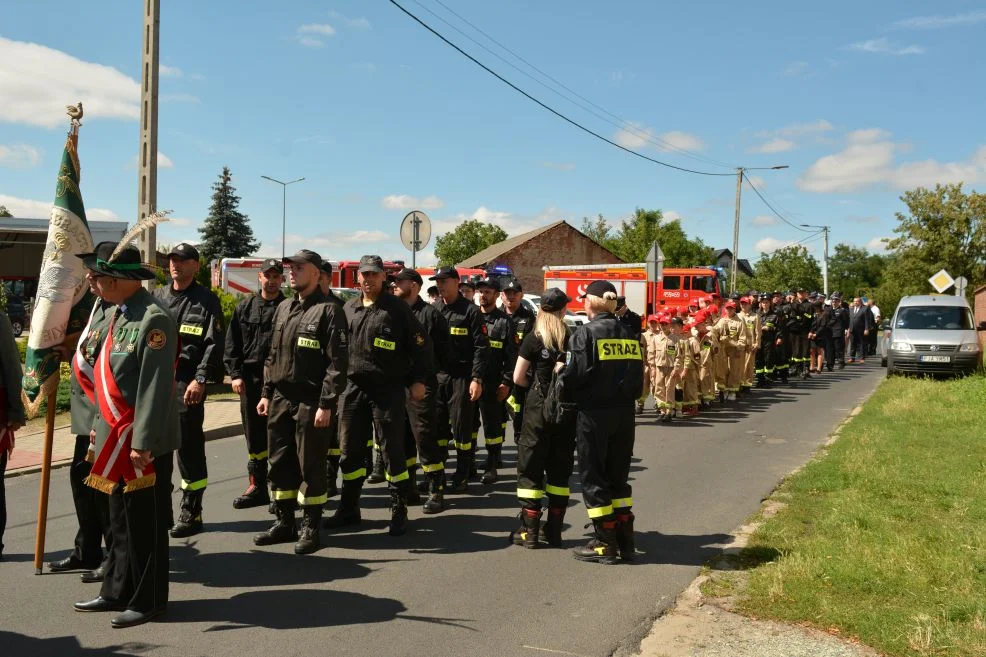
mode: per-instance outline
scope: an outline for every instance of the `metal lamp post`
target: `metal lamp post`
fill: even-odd
[[[284,182],[265,175],[260,176],[269,181],[282,185],[282,260],[285,255],[286,227],[286,186],[299,182],[304,181],[304,177],[294,180],[288,182]]]
[[[801,224],[802,227],[807,228],[819,229],[824,233],[823,278],[823,291],[827,298],[829,292],[828,270],[829,250],[829,236],[830,226],[820,226],[805,224]]]

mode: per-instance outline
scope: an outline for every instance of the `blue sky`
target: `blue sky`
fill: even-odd
[[[307,180],[288,189],[287,250],[308,246],[338,260],[370,252],[407,258],[398,238],[399,221],[410,209],[424,209],[441,232],[470,217],[494,221],[513,235],[562,218],[578,227],[583,216],[623,219],[639,205],[680,217],[686,231],[717,247],[731,247],[735,178],[683,174],[643,161],[580,132],[506,87],[421,28],[386,0],[282,2],[169,0],[162,9],[159,209],[173,208],[175,221],[160,230],[159,242],[195,241],[219,169],[229,166],[264,254],[280,254],[281,189],[259,176]],[[903,189],[963,179],[972,189],[986,181],[985,90],[981,65],[986,57],[986,2],[701,3],[441,0],[471,23],[618,119],[593,108],[614,126],[526,77],[436,18],[435,13],[535,77],[543,78],[455,17],[436,0],[400,0],[407,8],[520,87],[610,139],[676,165],[720,173],[742,166],[790,165],[789,170],[754,172],[754,180],[783,215],[795,223],[832,225],[832,240],[880,249],[879,238],[891,236]],[[20,216],[47,216],[66,125],[63,106],[82,99],[88,112],[81,135],[82,189],[90,217],[133,221],[136,211],[141,4],[55,2],[4,3],[0,10],[0,201]],[[747,257],[809,236],[779,221],[747,186],[743,189],[741,255]],[[806,243],[820,255],[818,240]]]

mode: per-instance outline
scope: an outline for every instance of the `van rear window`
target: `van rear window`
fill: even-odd
[[[910,306],[899,309],[897,316],[895,328],[918,330],[974,330],[974,323],[972,315],[968,308],[957,306]]]

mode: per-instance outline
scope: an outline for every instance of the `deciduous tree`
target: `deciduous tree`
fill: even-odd
[[[486,248],[507,239],[508,235],[502,228],[494,224],[472,219],[462,223],[452,231],[439,236],[436,240],[435,253],[439,266],[451,266],[463,261]]]

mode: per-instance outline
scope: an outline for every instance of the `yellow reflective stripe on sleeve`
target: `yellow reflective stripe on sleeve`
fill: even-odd
[[[182,324],[179,329],[179,333],[189,335],[202,336],[204,332],[203,326],[199,326],[187,324]]]
[[[342,474],[342,479],[345,481],[350,481],[355,480],[362,477],[366,477],[366,467],[358,469],[352,472]]]
[[[450,334],[458,336],[465,336],[469,334],[468,328],[462,327],[450,327]]]
[[[184,490],[193,491],[205,489],[209,480],[205,479],[194,481],[194,482],[182,480],[181,485],[181,489]]]
[[[418,461],[416,456],[413,456],[406,459],[406,467],[412,467],[416,465],[417,465]]]
[[[372,438],[370,438],[367,442],[366,446],[369,448],[373,448],[374,446],[374,442]]]
[[[431,473],[440,471],[444,470],[444,463],[436,463],[434,464],[422,464],[422,468],[423,472],[427,473]]]
[[[374,339],[373,344],[376,347],[391,351],[395,351],[396,343],[393,341],[389,341],[379,337]]]
[[[592,519],[608,516],[613,514],[613,505],[607,505],[607,506],[595,508],[587,508],[588,517]]]
[[[399,475],[391,476],[389,473],[385,472],[385,477],[388,482],[394,483],[409,479],[409,474],[407,470],[405,470],[398,474]]]
[[[612,501],[612,505],[614,509],[621,508],[631,507],[633,504],[632,496],[627,498],[614,498]]]
[[[297,495],[297,501],[300,506],[314,506],[326,504],[328,498],[327,494],[324,494],[316,496],[305,496],[299,491]]]
[[[297,345],[304,348],[308,348],[320,350],[322,346],[318,340],[302,337],[298,337]]]
[[[504,342],[491,339],[490,338],[489,343],[490,347],[496,349],[502,349],[503,347],[503,343]]]
[[[298,495],[298,490],[275,490],[277,489],[271,491],[271,495],[275,501],[292,500],[296,499]]]
[[[570,490],[568,487],[564,487],[554,486],[550,484],[546,485],[546,493],[550,495],[561,496],[570,496]],[[614,505],[615,507],[615,500]]]
[[[641,360],[640,347],[640,342],[630,339],[602,338],[596,340],[597,349],[599,360],[603,361],[608,360]]]
[[[490,445],[497,445],[503,443],[503,437],[501,436],[499,437],[495,437],[485,438],[485,445],[489,446]]]
[[[472,448],[472,442],[465,443],[459,442],[455,442],[454,445],[456,449],[463,451],[470,451]]]
[[[341,456],[341,448],[329,448],[327,452],[328,457],[329,456]]]
[[[478,439],[479,433],[478,431],[475,431],[471,433],[471,438],[474,440]]]
[[[436,441],[436,444],[440,447],[447,447],[449,442],[449,441],[444,439],[440,439]]]
[[[267,449],[263,451],[258,453],[250,453],[248,457],[252,460],[260,460],[267,459],[269,453]]]
[[[544,498],[545,492],[539,489],[529,489],[517,488],[517,497],[523,499],[533,499],[535,500]]]
[[[515,412],[520,412],[520,405],[512,394],[506,399],[506,404]]]

